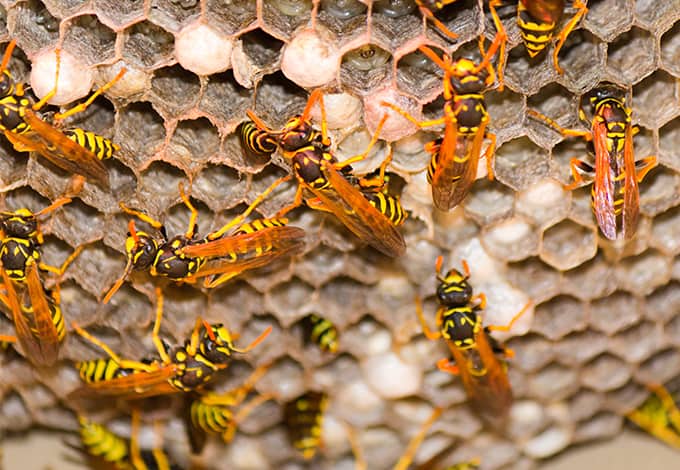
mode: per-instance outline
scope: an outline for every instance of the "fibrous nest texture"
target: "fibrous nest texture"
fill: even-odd
[[[645,383],[666,383],[680,376],[680,1],[590,0],[588,15],[570,36],[559,57],[565,73],[558,75],[549,56],[530,62],[521,43],[512,8],[500,14],[509,34],[505,90],[485,93],[496,137],[495,180],[479,179],[464,202],[449,214],[433,209],[425,173],[429,156],[422,147],[438,133],[419,131],[395,114],[388,120],[374,155],[356,167],[365,174],[378,167],[390,145],[395,154],[389,170],[403,180],[402,204],[411,213],[403,228],[408,248],[403,258],[391,260],[362,245],[328,214],[301,208],[291,213],[291,223],[308,231],[305,254],[208,292],[189,286],[165,285],[166,305],[162,332],[171,344],[185,340],[197,316],[226,323],[244,345],[271,324],[274,333],[230,369],[219,390],[238,383],[256,364],[274,363],[255,389],[278,394],[243,423],[230,447],[214,442],[202,459],[207,468],[351,468],[352,459],[343,422],[354,428],[371,469],[390,468],[435,405],[446,408],[415,460],[422,461],[446,446],[454,448],[444,464],[481,456],[484,469],[528,468],[572,445],[617,435],[624,423],[623,414],[640,404],[648,394]],[[34,58],[57,47],[74,57],[102,85],[124,65],[128,70],[122,80],[71,123],[110,137],[122,147],[110,163],[111,192],[88,183],[80,196],[45,222],[45,260],[57,265],[78,245],[89,243],[62,280],[62,307],[66,317],[96,334],[123,356],[138,359],[153,351],[149,336],[154,313],[153,278],[134,275],[106,307],[97,301],[125,268],[124,244],[129,216],[120,212],[120,200],[165,222],[171,235],[185,232],[189,213],[179,199],[178,182],[190,183],[201,234],[217,228],[241,210],[287,169],[276,162],[254,160],[244,153],[234,131],[249,108],[275,129],[304,108],[309,91],[322,85],[336,154],[342,158],[361,152],[384,111],[379,101],[392,101],[412,113],[437,118],[441,112],[442,71],[417,51],[425,43],[457,54],[477,52],[477,37],[496,33],[481,1],[459,0],[440,17],[460,37],[452,42],[426,22],[412,2],[299,1],[131,0],[2,0],[2,34],[19,44],[9,67],[17,79],[27,79]],[[474,289],[488,296],[485,324],[502,324],[531,300],[531,310],[516,327],[508,344],[515,352],[508,369],[516,400],[506,431],[491,430],[469,407],[459,379],[436,369],[435,362],[448,353],[444,345],[424,339],[415,314],[414,298],[423,297],[426,315],[434,327],[435,258],[443,253],[445,269],[469,262]],[[600,236],[591,210],[589,187],[567,192],[562,186],[570,182],[569,159],[587,155],[582,139],[567,139],[526,115],[527,108],[537,109],[567,127],[576,125],[579,98],[605,80],[631,91],[637,158],[657,154],[659,163],[641,185],[641,222],[635,240],[621,246]],[[97,357],[101,353],[70,334],[57,367],[39,373],[20,356],[7,351],[0,359],[0,432],[18,432],[37,426],[73,431],[77,425],[65,396],[79,383],[72,361]],[[45,207],[65,189],[69,176],[1,141],[0,173],[5,209]],[[279,405],[307,390],[324,390],[330,397],[323,447],[314,463],[302,463],[286,439]],[[302,342],[299,321],[313,311],[334,322],[340,333],[340,354],[326,354]],[[176,459],[186,463],[188,453],[180,417],[167,412],[166,441]],[[289,184],[257,208],[268,217],[292,200],[295,185]],[[204,59],[201,41],[214,45],[215,57]],[[3,331],[11,331],[11,322],[2,320]]]

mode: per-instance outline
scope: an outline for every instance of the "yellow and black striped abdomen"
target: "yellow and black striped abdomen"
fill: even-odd
[[[24,133],[31,129],[24,119],[24,109],[32,105],[31,101],[26,97],[17,94],[13,94],[0,99],[0,130],[4,131],[8,131],[19,134]]]
[[[551,41],[553,37],[556,26],[556,21],[547,21],[534,18],[520,1],[518,7],[517,21],[521,36],[527,51],[530,57],[535,57],[542,52]]]
[[[241,234],[252,233],[269,228],[278,227],[282,227],[287,224],[288,220],[284,218],[272,218],[270,219],[259,219],[243,224],[239,228],[234,234]]]
[[[191,403],[190,412],[191,421],[194,426],[208,433],[217,434],[222,434],[228,431],[233,419],[233,414],[229,406],[213,404],[207,402],[202,399],[196,399]]]
[[[77,128],[75,129],[65,130],[64,133],[69,139],[87,149],[94,154],[101,160],[111,158],[114,152],[120,149],[120,147],[109,139],[98,135],[92,132]]]
[[[259,156],[268,156],[275,152],[277,148],[277,141],[267,132],[258,128],[253,121],[244,121],[236,129],[243,147],[250,153]]]
[[[321,442],[321,436],[323,421],[323,417],[327,404],[327,397],[324,393],[313,391],[309,391],[294,400],[285,404],[284,409],[284,419],[289,437],[293,445],[301,454],[303,458],[309,460],[314,456]]]
[[[50,315],[52,322],[53,323],[57,333],[57,338],[60,342],[64,340],[66,333],[65,321],[60,307],[54,300],[50,298],[48,302],[49,303]],[[24,305],[22,307],[22,311],[33,319],[33,307]],[[33,333],[38,334],[38,332],[36,329],[32,328]]]
[[[76,363],[76,367],[82,380],[87,383],[93,383],[110,380],[128,375],[135,372],[134,370],[121,368],[117,362],[110,358],[105,359],[98,359],[80,362]]]
[[[134,470],[133,466],[128,463],[129,449],[128,444],[126,440],[114,434],[105,427],[99,424],[93,423],[82,417],[79,418],[81,440],[86,451],[88,453],[94,457],[101,459],[105,462],[113,465],[120,470]]]
[[[371,205],[388,218],[393,225],[398,226],[402,224],[406,220],[407,215],[400,203],[399,198],[389,195],[379,192],[381,193],[370,193],[365,195]]]
[[[322,351],[326,351],[332,353],[336,353],[339,347],[338,332],[332,322],[316,314],[310,314],[303,319],[302,324],[304,331],[304,337],[306,342],[310,342],[316,344]]]

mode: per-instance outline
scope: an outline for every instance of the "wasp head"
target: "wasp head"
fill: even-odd
[[[145,232],[140,232],[132,231],[128,233],[125,245],[126,253],[133,269],[142,270],[149,268],[154,262],[158,249],[158,244],[155,239]]]
[[[231,352],[235,350],[232,337],[228,329],[222,324],[212,324],[206,326],[206,331],[199,346],[200,352],[204,356],[210,361],[216,364],[225,364],[231,359]]]
[[[456,94],[480,93],[487,87],[485,82],[489,75],[488,70],[484,69],[478,70],[477,64],[469,58],[461,57],[453,61],[449,70],[449,78],[451,86]]]
[[[303,120],[301,116],[297,116],[290,119],[286,124],[282,130],[279,139],[279,143],[282,149],[286,151],[296,151],[310,144],[314,139],[316,133],[308,120]]]
[[[32,239],[38,234],[38,222],[33,212],[26,208],[22,208],[14,212],[5,213],[3,218],[0,222],[0,227],[5,232],[5,236],[26,239]]]
[[[468,282],[468,276],[461,273],[457,269],[453,269],[447,272],[445,276],[439,278],[440,283],[437,289],[437,298],[441,304],[449,306],[459,306],[467,304],[471,300],[473,292],[472,286]]]
[[[0,76],[0,98],[4,98],[13,94],[15,89],[15,85],[14,80],[11,74],[8,70],[4,70]]]

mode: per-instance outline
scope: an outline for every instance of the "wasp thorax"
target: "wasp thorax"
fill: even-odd
[[[14,215],[2,221],[1,227],[6,236],[20,238],[32,238],[37,232],[38,223],[32,213],[27,209],[21,209],[12,214]]]
[[[299,116],[288,121],[279,140],[280,145],[284,151],[294,151],[306,146],[312,142],[314,135],[314,131],[311,125],[308,121],[302,121]]]

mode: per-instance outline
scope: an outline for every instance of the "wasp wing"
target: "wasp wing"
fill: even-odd
[[[546,23],[557,23],[563,14],[565,5],[565,0],[520,0],[533,19],[542,21]]]
[[[73,141],[57,129],[41,119],[31,109],[26,109],[24,119],[30,127],[30,131],[20,134],[7,131],[5,135],[13,145],[19,144],[27,150],[35,151],[59,167],[69,172],[82,175],[97,182],[105,188],[109,188],[109,178],[107,168],[97,156],[86,148]]]
[[[351,231],[362,240],[388,256],[395,257],[403,255],[406,247],[403,237],[397,228],[391,221],[370,204],[358,188],[354,186],[339,172],[330,164],[323,161],[320,168],[332,188],[319,190],[308,187],[321,202],[329,210]]]
[[[617,238],[617,225],[614,201],[614,182],[612,177],[612,173],[610,160],[612,157],[607,147],[607,133],[606,124],[603,122],[594,121],[592,133],[595,155],[595,177],[593,191],[593,205],[596,218],[601,231],[608,239],[613,240]]]
[[[177,367],[174,363],[166,366],[162,366],[155,370],[134,372],[128,375],[111,379],[86,383],[69,394],[69,398],[78,398],[98,396],[114,396],[129,399],[137,399],[166,394],[176,393],[178,390],[167,381],[177,373]]]
[[[60,345],[59,335],[53,320],[51,311],[46,294],[43,288],[39,273],[38,268],[36,263],[30,263],[27,269],[26,283],[33,317],[33,334],[36,338],[38,347],[37,355],[33,358],[36,363],[42,366],[49,366],[55,363],[58,358]]]
[[[636,232],[639,215],[639,207],[640,199],[633,148],[633,129],[631,125],[627,125],[625,131],[623,154],[625,176],[624,187],[624,194],[623,217],[622,223],[623,231],[623,235],[625,239],[631,239]]]

